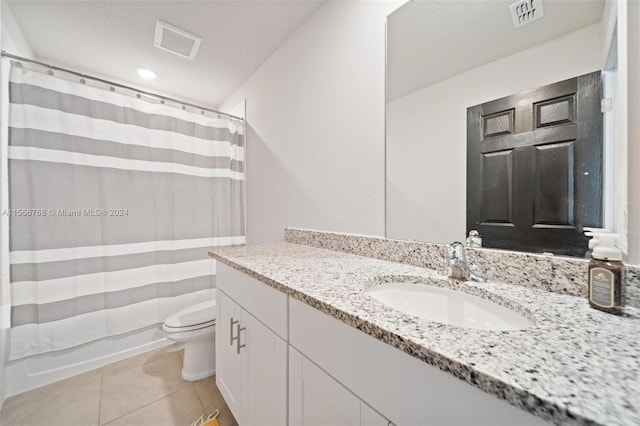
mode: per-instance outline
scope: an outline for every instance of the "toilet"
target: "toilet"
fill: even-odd
[[[193,305],[177,312],[167,318],[162,326],[167,338],[175,342],[184,344],[184,357],[181,375],[185,381],[195,381],[207,378],[215,374],[215,331],[216,301],[213,299]]]

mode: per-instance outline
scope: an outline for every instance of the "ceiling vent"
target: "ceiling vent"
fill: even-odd
[[[193,60],[196,55],[202,39],[195,35],[186,31],[161,21],[157,19],[154,38],[154,46],[182,57]]]
[[[523,0],[509,6],[510,11],[514,27],[516,29],[543,17],[544,15],[542,0]]]

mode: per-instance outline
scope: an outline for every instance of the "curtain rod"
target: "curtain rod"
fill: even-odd
[[[177,99],[138,89],[133,87],[106,80],[86,74],[63,68],[50,64],[48,64],[31,59],[14,55],[2,50],[1,52],[1,56],[19,61],[35,64],[48,68],[52,70],[60,71],[106,84],[124,89],[133,91],[142,94],[158,98],[164,101],[168,101],[180,104],[184,107],[187,106],[195,108],[202,111],[206,111],[244,121],[243,118],[209,108],[204,107],[187,102],[182,101]]]

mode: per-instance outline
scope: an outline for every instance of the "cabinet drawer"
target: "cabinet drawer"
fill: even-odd
[[[223,291],[238,304],[256,318],[285,340],[288,338],[287,325],[287,295],[284,294],[255,279],[220,262],[217,262],[216,279],[216,284],[217,288]]]

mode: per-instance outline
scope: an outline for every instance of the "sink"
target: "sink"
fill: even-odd
[[[510,309],[493,302],[466,293],[445,288],[422,284],[397,282],[377,285],[365,290],[369,296],[403,313],[444,324],[460,327],[484,330],[504,331],[525,329],[533,325],[531,321]]]

